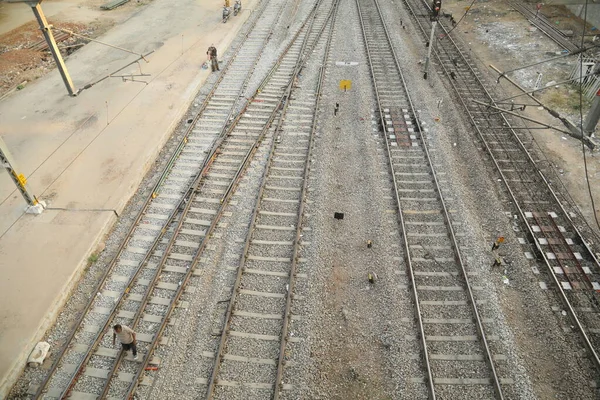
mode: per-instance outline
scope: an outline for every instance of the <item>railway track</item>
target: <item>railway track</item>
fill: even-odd
[[[491,110],[480,103],[496,105],[492,95],[486,87],[483,77],[460,43],[447,34],[449,30],[446,21],[440,20],[441,28],[446,35],[434,44],[434,54],[442,70],[449,78],[449,82],[470,119],[483,148],[488,155],[514,207],[516,217],[522,224],[514,229],[523,231],[524,237],[518,239],[525,248],[525,255],[531,260],[534,273],[545,272],[572,321],[571,325],[578,332],[594,366],[600,371],[600,359],[598,355],[600,343],[600,326],[597,320],[600,267],[597,256],[592,248],[592,242],[581,233],[585,228],[589,239],[594,236],[591,229],[586,229],[586,221],[572,201],[555,189],[557,178],[550,179],[551,169],[543,170],[544,163],[537,159],[532,140],[520,120]],[[432,24],[428,18],[429,5],[420,0],[403,0],[415,19],[426,41]],[[547,284],[543,281],[539,284],[545,289]]]
[[[269,94],[268,85],[281,86],[282,74],[272,73],[263,79],[262,94],[257,91],[236,118],[231,117],[248,82],[284,6],[285,1],[274,1],[268,11],[266,2],[251,25],[250,30],[224,69],[228,74],[218,79],[154,190],[98,287],[98,296],[89,303],[77,329],[69,339],[69,346],[62,350],[42,384],[30,387],[30,393],[37,397],[54,398],[129,397],[141,380],[145,366],[161,362],[151,358],[152,351],[161,341],[161,334],[168,323],[170,314],[176,306],[186,306],[178,301],[205,245],[204,239],[216,225],[227,201],[275,118],[280,103]],[[140,360],[136,361],[110,346],[110,326],[115,323],[127,324],[138,332]],[[259,23],[260,29],[252,30]]]
[[[532,8],[533,4],[516,1],[508,0],[508,4],[524,16],[528,21],[539,29],[544,34],[553,41],[563,48],[571,53],[576,52],[581,48],[579,46],[568,38],[540,13],[536,13]]]
[[[295,79],[309,60],[315,61],[313,53],[324,54],[322,60],[327,59],[338,1],[322,1],[303,37],[297,39],[281,69],[290,75],[289,84],[279,93],[284,103],[259,189],[258,201],[253,212],[228,305],[224,318],[215,352],[210,354],[214,361],[210,378],[204,381],[207,385],[206,398],[268,398],[279,399],[283,390],[291,388],[283,383],[284,367],[290,356],[287,342],[299,342],[291,331],[293,303],[298,299],[294,294],[300,246],[308,244],[301,242],[303,226],[305,199],[307,192],[311,152],[317,121],[316,116],[326,67],[321,66],[316,88],[297,90],[294,85]]]
[[[438,175],[431,158],[426,137],[422,130],[417,111],[411,99],[377,0],[356,0],[372,78],[374,83],[377,104],[376,108],[385,139],[385,144],[393,181],[399,221],[403,235],[405,258],[416,309],[416,318],[429,397],[454,398],[458,393],[455,388],[459,385],[461,396],[476,398],[503,398],[502,384],[512,383],[510,379],[501,379],[496,372],[494,357],[490,348],[485,327],[486,320],[480,316],[474,292],[476,288],[471,286],[454,227],[458,222],[453,221],[441,191]]]

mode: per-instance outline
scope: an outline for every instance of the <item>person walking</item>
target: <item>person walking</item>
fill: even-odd
[[[134,361],[138,359],[137,353],[136,340],[136,333],[130,328],[124,325],[116,324],[113,328],[113,347],[115,344],[115,339],[118,337],[124,351],[132,350]]]
[[[211,69],[214,73],[214,71],[219,71],[220,69],[219,68],[217,54],[217,50],[214,46],[214,44],[212,44],[208,49],[207,53],[208,57],[208,58],[211,62]]]

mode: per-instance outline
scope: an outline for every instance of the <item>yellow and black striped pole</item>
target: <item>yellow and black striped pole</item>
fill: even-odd
[[[25,200],[30,206],[34,206],[38,204],[37,198],[33,195],[29,193],[26,187],[27,180],[25,176],[17,172],[15,168],[14,163],[6,145],[0,136],[0,162],[7,171],[9,175],[17,187],[17,188]]]

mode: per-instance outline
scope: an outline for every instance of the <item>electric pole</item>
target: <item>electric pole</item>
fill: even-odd
[[[433,0],[432,13],[430,19],[432,22],[432,27],[429,41],[427,42],[426,46],[428,49],[428,51],[424,67],[424,78],[426,81],[428,74],[428,70],[434,38],[435,33],[435,29],[437,24],[441,7],[441,0]]]
[[[592,136],[595,130],[597,124],[600,119],[600,90],[598,90],[587,115],[582,128],[582,135]]]
[[[39,25],[42,33],[48,45],[50,51],[54,59],[64,84],[70,96],[76,96],[77,93],[74,87],[59,49],[54,38],[52,31],[52,25],[49,25],[41,7],[41,2],[44,0],[40,0],[33,2],[23,1],[30,6]]]
[[[40,202],[35,196],[29,193],[26,187],[27,178],[22,174],[20,174],[16,171],[14,163],[6,145],[0,136],[0,163],[7,171],[10,177],[25,200],[28,205],[26,212],[29,213],[38,214],[42,212],[46,206],[44,202]]]

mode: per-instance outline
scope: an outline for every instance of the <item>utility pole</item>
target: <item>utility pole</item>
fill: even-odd
[[[598,90],[590,108],[587,115],[582,128],[583,134],[587,136],[591,136],[594,132],[597,124],[600,119],[600,90]]]
[[[436,27],[438,20],[441,7],[441,0],[433,0],[432,13],[430,19],[432,22],[432,28],[429,41],[426,45],[428,49],[428,53],[426,59],[424,67],[424,78],[426,81],[428,74],[428,70],[431,54],[435,32]]]
[[[35,2],[26,2],[31,8],[39,24],[41,30],[52,54],[60,74],[70,96],[75,96],[77,95],[69,74],[67,70],[59,49],[56,43],[51,29],[52,27],[47,21],[41,7],[42,0]]]
[[[39,201],[35,196],[29,193],[26,187],[27,178],[22,174],[20,174],[16,171],[14,162],[4,141],[0,138],[0,163],[7,171],[10,177],[25,200],[27,202],[28,206],[26,210],[27,213],[39,214],[45,209],[46,205],[43,201]]]

